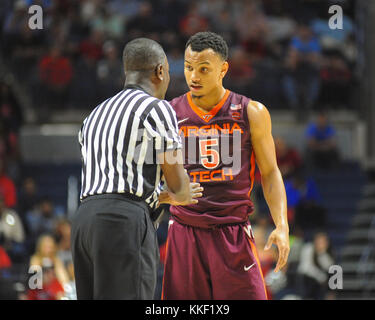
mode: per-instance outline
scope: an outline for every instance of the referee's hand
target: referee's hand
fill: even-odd
[[[168,189],[161,192],[159,196],[159,204],[168,204],[172,205],[177,206],[181,205],[182,206],[194,204],[198,203],[197,197],[198,198],[203,196],[203,190],[204,190],[199,183],[192,183],[191,181],[190,186],[190,198],[188,201],[182,202],[176,201],[173,194]]]

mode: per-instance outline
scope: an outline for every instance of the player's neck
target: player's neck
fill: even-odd
[[[192,94],[192,99],[195,105],[199,108],[206,112],[208,112],[216,106],[223,98],[226,92],[225,88],[221,86],[216,89],[215,89],[208,94],[200,97],[194,96],[194,94]]]

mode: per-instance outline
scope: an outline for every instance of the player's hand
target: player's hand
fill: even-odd
[[[203,190],[204,190],[199,183],[190,183],[190,198],[188,201],[184,202],[179,202],[174,199],[173,194],[169,190],[165,190],[160,193],[159,198],[159,203],[162,204],[164,203],[176,206],[182,205],[183,207],[184,205],[197,204],[199,200],[195,199],[203,196]]]
[[[268,239],[267,243],[264,249],[268,251],[271,247],[273,243],[274,244],[278,247],[278,252],[279,254],[277,264],[275,269],[274,272],[277,272],[284,267],[287,262],[288,257],[290,249],[289,246],[289,233],[287,229],[280,228],[276,228],[270,235]]]

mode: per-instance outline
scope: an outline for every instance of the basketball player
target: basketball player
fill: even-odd
[[[286,195],[282,178],[276,162],[275,147],[271,131],[271,120],[267,108],[260,103],[224,88],[222,82],[228,70],[228,46],[220,35],[209,32],[201,32],[191,36],[186,45],[184,75],[190,91],[170,102],[176,112],[179,125],[179,133],[184,136],[185,166],[192,182],[199,182],[204,189],[203,196],[198,203],[186,206],[172,205],[168,236],[162,299],[267,299],[264,281],[256,251],[254,239],[248,218],[253,211],[253,205],[250,196],[254,181],[254,170],[257,163],[262,176],[262,188],[274,222],[275,228],[268,238],[266,250],[274,244],[278,247],[279,255],[275,271],[279,271],[286,263],[289,252],[289,229],[287,221]],[[161,201],[174,204],[168,197],[168,193],[163,193]]]

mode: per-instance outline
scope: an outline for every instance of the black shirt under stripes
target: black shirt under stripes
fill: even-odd
[[[140,88],[135,86],[129,86],[114,96],[106,100],[95,108],[84,121],[78,136],[81,149],[82,161],[82,168],[81,199],[91,195],[114,193],[129,193],[143,199],[153,210],[157,205],[160,192],[160,183],[162,176],[161,168],[156,159],[157,153],[182,147],[177,124],[177,120],[175,112],[168,102],[151,96]]]

